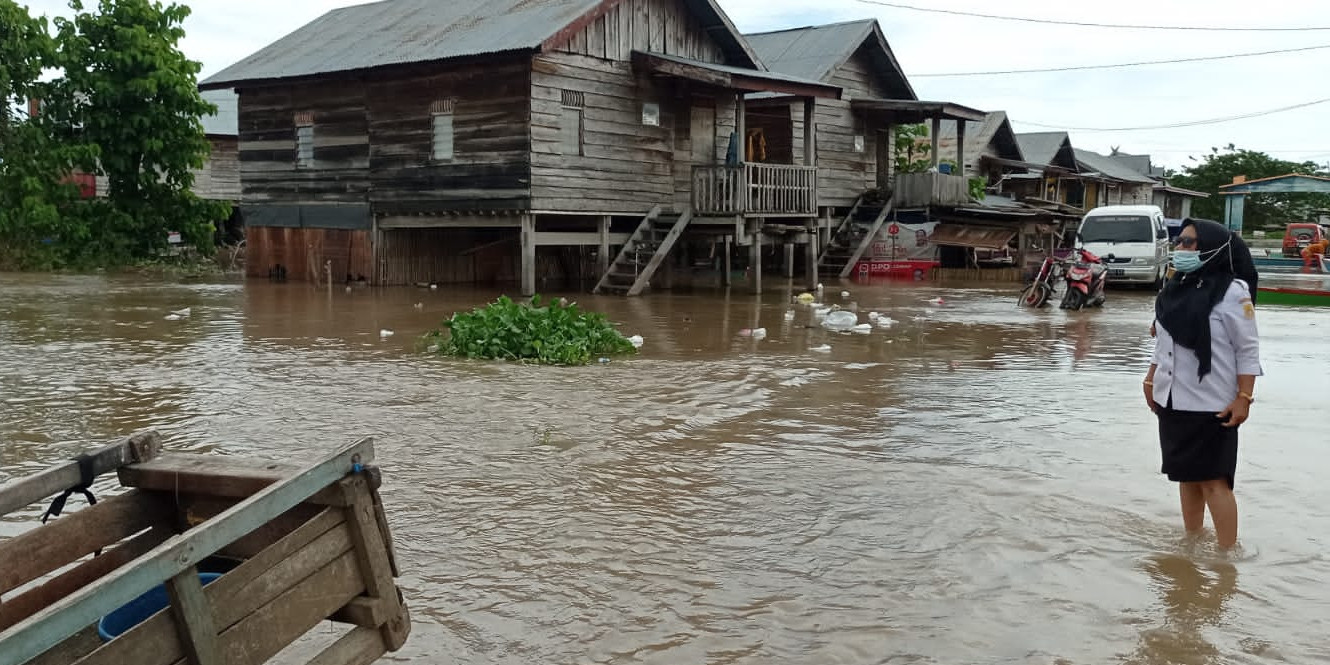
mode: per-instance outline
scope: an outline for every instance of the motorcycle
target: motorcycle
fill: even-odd
[[[1067,287],[1060,305],[1061,309],[1079,310],[1086,307],[1095,307],[1102,306],[1106,298],[1105,289],[1108,273],[1108,269],[1100,258],[1083,249],[1075,249],[1064,274]],[[1112,260],[1111,253],[1107,258]]]
[[[1062,276],[1065,271],[1065,262],[1049,255],[1043,261],[1033,281],[1022,290],[1018,302],[1022,306],[1037,308],[1045,306],[1054,294],[1056,289],[1055,284]]]

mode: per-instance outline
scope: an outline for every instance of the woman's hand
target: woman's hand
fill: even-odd
[[[1248,419],[1250,404],[1246,398],[1239,396],[1222,412],[1216,415],[1218,418],[1226,420],[1223,424],[1224,427],[1236,427],[1242,424]]]
[[[1157,405],[1153,398],[1153,384],[1148,380],[1143,383],[1143,389],[1144,395],[1148,408],[1153,412],[1157,412]]]

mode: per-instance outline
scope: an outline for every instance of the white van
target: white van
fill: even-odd
[[[1160,207],[1152,205],[1115,205],[1095,208],[1089,211],[1082,220],[1078,232],[1079,245],[1104,260],[1109,270],[1108,282],[1150,285],[1157,289],[1162,287],[1169,261],[1169,236],[1164,216]]]

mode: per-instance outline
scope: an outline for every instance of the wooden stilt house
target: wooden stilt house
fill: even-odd
[[[839,84],[768,71],[713,0],[386,0],[332,11],[202,82],[202,89],[234,88],[239,96],[241,180],[251,276],[261,276],[280,265],[293,276],[318,277],[328,265],[335,279],[365,279],[378,283],[519,281],[528,295],[548,276],[588,271],[599,279],[598,290],[640,293],[685,232],[712,231],[740,241],[751,240],[754,216],[817,217],[817,179],[811,140],[798,163],[747,163],[738,152],[739,137],[745,136],[745,94],[776,93],[798,104],[800,121],[815,111],[812,100],[838,100]]]

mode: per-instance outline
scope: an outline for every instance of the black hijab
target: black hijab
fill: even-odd
[[[1215,305],[1222,301],[1240,268],[1245,281],[1250,276],[1249,287],[1254,291],[1255,269],[1245,243],[1222,224],[1209,220],[1187,218],[1182,225],[1183,230],[1189,226],[1195,227],[1203,265],[1193,273],[1176,272],[1166,283],[1156,300],[1156,319],[1180,346],[1193,350],[1199,361],[1198,377],[1202,378],[1211,371],[1211,345],[1209,316]]]

